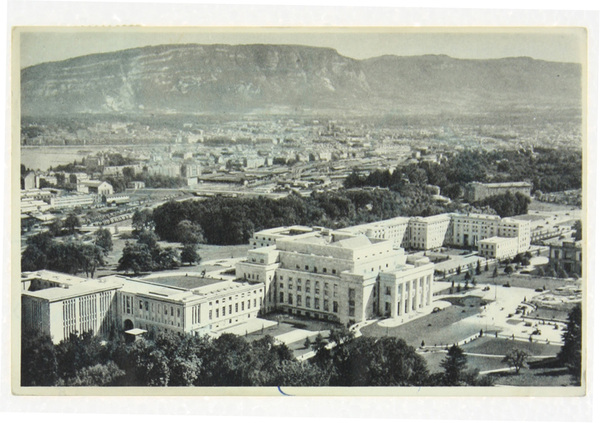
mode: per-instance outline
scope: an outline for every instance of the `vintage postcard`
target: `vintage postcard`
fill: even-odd
[[[587,234],[585,162],[587,135],[587,29],[570,27],[267,27],[213,28],[151,27],[18,27],[13,30],[12,307],[12,392],[19,395],[319,395],[581,396],[586,393]]]

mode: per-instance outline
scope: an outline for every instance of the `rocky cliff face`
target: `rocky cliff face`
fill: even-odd
[[[80,57],[59,62],[46,63],[23,69],[21,73],[22,113],[27,116],[34,116],[82,113],[243,113],[252,112],[293,113],[299,111],[335,110],[350,113],[385,113],[396,110],[428,111],[433,113],[464,107],[465,111],[497,108],[518,104],[528,107],[579,107],[581,72],[579,65],[539,61],[528,58],[489,60],[459,60],[444,56],[422,56],[408,57],[386,56],[360,61],[341,56],[333,49],[284,45],[163,45]]]

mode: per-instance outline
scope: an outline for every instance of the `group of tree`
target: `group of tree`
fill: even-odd
[[[269,335],[250,343],[236,335],[224,334],[217,338],[172,334],[152,334],[147,338],[139,339],[134,342],[127,342],[122,338],[103,340],[87,333],[80,336],[74,335],[54,346],[49,336],[36,333],[25,333],[21,346],[21,382],[23,386],[316,386],[327,385],[329,376],[316,366],[306,362],[301,363],[295,360],[290,350],[283,344],[279,344]]]
[[[432,203],[427,196],[404,196],[398,192],[387,190],[341,190],[336,192],[314,193],[307,198],[292,194],[282,199],[256,198],[228,198],[219,196],[200,201],[192,200],[181,202],[172,201],[155,208],[152,214],[152,223],[161,240],[186,243],[186,232],[177,229],[181,222],[187,221],[186,226],[193,228],[194,233],[202,234],[197,238],[210,244],[223,245],[233,245],[246,243],[255,231],[273,227],[293,225],[323,226],[337,228],[405,215],[405,216],[437,214],[457,209]],[[137,222],[134,215],[134,227]],[[140,222],[147,220],[140,218]]]
[[[27,241],[27,246],[21,257],[21,267],[23,271],[32,271],[46,269],[65,273],[74,274],[83,272],[88,276],[93,278],[97,269],[106,264],[105,258],[112,249],[112,237],[109,231],[105,229],[100,229],[95,233],[93,242],[85,242],[72,238],[62,241],[55,239],[49,231],[45,231],[30,237]]]
[[[559,263],[550,263],[545,266],[541,266],[537,267],[536,272],[537,276],[547,277],[551,277],[564,279],[569,278],[574,278],[576,279],[581,278],[581,273],[577,271],[566,272],[568,271]]]
[[[506,193],[489,197],[483,200],[474,203],[475,206],[480,207],[489,207],[496,211],[497,214],[501,217],[509,217],[518,215],[527,214],[529,205],[531,201],[530,198],[520,193],[516,193],[506,192]]]
[[[103,178],[112,185],[115,192],[121,192],[127,189],[129,182],[134,181],[142,181],[147,188],[178,188],[186,185],[186,181],[184,178],[177,176],[170,176],[150,173],[146,170],[141,172],[135,173],[133,167],[124,167],[122,175],[116,176],[108,176]]]
[[[414,185],[430,184],[440,186],[442,194],[454,199],[460,197],[467,183],[475,181],[484,182],[507,182],[528,180],[532,182],[534,191],[553,192],[571,189],[580,189],[582,185],[582,151],[548,148],[536,148],[535,151],[524,150],[496,150],[492,151],[474,150],[464,150],[438,163],[427,161],[400,166],[392,172],[385,170],[376,170],[364,177],[355,171],[343,182],[346,188],[370,186],[386,187],[397,191],[404,181]]]
[[[136,275],[145,272],[160,270],[174,269],[180,266],[180,253],[175,249],[171,247],[164,248],[159,245],[158,238],[154,232],[146,229],[135,233],[136,242],[126,242],[121,257],[118,262],[117,271],[133,272]]]
[[[569,313],[567,326],[562,336],[563,344],[557,357],[560,363],[566,366],[573,380],[577,385],[581,385],[582,369],[582,309],[579,303]]]
[[[337,343],[336,347],[328,349],[324,340],[316,344],[316,355],[311,360],[298,362],[285,344],[278,343],[270,335],[250,342],[242,337],[231,334],[224,334],[217,338],[203,337],[181,334],[149,332],[145,338],[129,341],[117,335],[114,327],[108,340],[93,336],[89,333],[74,335],[54,346],[49,336],[34,332],[23,334],[21,346],[21,382],[23,386],[432,386],[491,385],[491,379],[477,377],[477,372],[467,369],[464,354],[459,347],[451,347],[442,365],[445,372],[430,374],[424,359],[401,339],[388,337],[383,338],[355,337],[342,330],[333,332],[329,340]]]

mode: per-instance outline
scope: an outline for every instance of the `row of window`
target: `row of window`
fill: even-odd
[[[304,290],[307,293],[313,293],[313,291],[315,295],[320,295],[321,292],[320,283],[319,281],[314,281],[314,290],[311,284],[311,280],[307,279],[303,285],[301,278],[297,278],[296,283],[296,291],[300,292]],[[329,290],[330,284],[327,282],[323,282],[323,296],[329,296],[330,292]],[[288,281],[288,291],[294,291],[294,285],[293,278],[289,276]],[[333,284],[333,296],[337,298],[337,284]],[[284,289],[284,283],[280,282],[278,287],[283,291]],[[284,277],[280,276],[280,281]]]
[[[321,310],[321,302],[320,298],[316,297],[314,298],[307,296],[304,299],[304,304],[302,295],[296,295],[296,301],[294,304],[294,298],[293,294],[289,293],[287,300],[287,304],[294,305],[298,307],[313,308],[316,310]],[[329,312],[330,310],[330,303],[328,299],[323,299],[322,306],[323,310]],[[337,313],[339,309],[338,302],[333,300],[332,305],[332,312]],[[282,305],[284,302],[284,293],[280,291],[279,296],[279,301]]]
[[[226,317],[226,316],[249,310],[253,307],[253,308],[257,308],[262,300],[262,296],[258,298],[250,299],[246,301],[237,302],[233,304],[225,305],[221,307],[216,306],[208,310],[208,319],[211,320],[213,319],[213,311],[214,313],[214,318],[217,319]],[[209,305],[213,305],[210,302]]]

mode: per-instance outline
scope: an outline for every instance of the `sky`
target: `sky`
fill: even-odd
[[[452,57],[480,59],[523,56],[552,61],[583,63],[586,52],[586,32],[577,28],[499,28],[489,29],[481,28],[459,29],[437,28],[336,28],[332,29],[306,28],[239,28],[235,29],[165,28],[139,28],[86,29],[82,27],[60,28],[24,28],[21,34],[21,68],[45,62],[62,60],[83,55],[106,52],[151,45],[186,43],[211,44],[297,44],[335,48],[341,55],[361,59],[389,54],[404,56],[428,54],[445,54]]]

